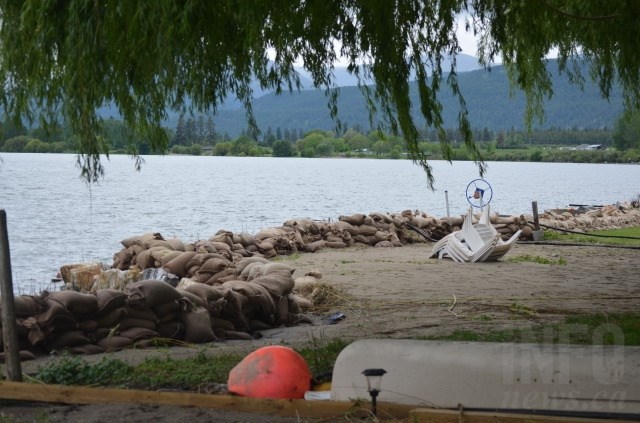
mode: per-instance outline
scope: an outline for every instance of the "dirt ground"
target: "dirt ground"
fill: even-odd
[[[247,353],[263,345],[283,344],[294,346],[308,344],[310,339],[330,340],[336,338],[351,340],[370,338],[412,338],[436,334],[445,334],[460,329],[479,331],[515,328],[524,329],[547,322],[558,322],[572,314],[636,311],[640,293],[640,280],[638,273],[640,250],[594,246],[573,246],[518,244],[498,263],[455,263],[449,260],[428,259],[433,244],[420,244],[396,248],[354,247],[342,250],[328,250],[284,259],[296,268],[295,278],[315,268],[323,274],[322,281],[338,288],[339,306],[315,316],[316,324],[266,330],[260,340],[218,342],[205,346],[208,355],[234,352]],[[300,421],[297,417],[285,418],[193,408],[139,405],[123,406],[98,405],[84,406],[50,405],[28,405],[14,403],[1,405],[0,421],[94,422],[109,421],[151,422],[166,421],[278,422]],[[138,363],[157,351],[151,350],[126,350],[111,355],[131,363]],[[533,261],[509,262],[509,258],[523,255],[538,256],[567,264],[541,264]],[[56,358],[45,357],[21,364],[25,373],[34,373],[39,365]],[[197,348],[170,348],[169,353],[176,358],[194,355],[204,347]],[[335,324],[327,324],[326,315],[341,311],[347,317]],[[100,360],[103,355],[88,356],[87,360]]]

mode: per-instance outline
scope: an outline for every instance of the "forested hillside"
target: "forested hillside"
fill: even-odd
[[[557,62],[551,59],[547,67],[553,76],[553,97],[545,102],[545,120],[542,124],[534,123],[534,127],[545,128],[611,128],[622,111],[622,98],[620,90],[616,87],[612,90],[611,101],[600,99],[598,87],[589,81],[585,82],[582,88],[569,82],[567,75],[558,75]],[[505,69],[500,65],[488,70],[478,70],[458,74],[459,83],[466,100],[472,127],[477,128],[487,128],[494,131],[524,128],[525,99],[521,92],[516,92],[510,97],[509,85]],[[327,99],[323,91],[307,90],[279,95],[269,94],[255,100],[254,111],[259,126],[265,130],[270,127],[330,130],[335,127],[327,108]],[[342,87],[340,91],[339,118],[349,126],[370,127],[363,96],[357,87]],[[213,118],[218,132],[236,136],[247,126],[244,111],[240,110],[223,110]],[[445,126],[456,127],[459,105],[450,92],[443,89],[440,97],[443,102]],[[168,127],[175,127],[178,116],[172,114]],[[415,85],[412,85],[412,97],[417,105],[418,97]],[[421,121],[417,110],[414,114],[416,121]],[[586,65],[583,74],[587,75]]]

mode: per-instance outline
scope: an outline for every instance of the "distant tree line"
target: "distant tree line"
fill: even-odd
[[[221,136],[216,130],[213,117],[201,115],[194,117],[180,117],[174,131],[166,129],[170,142],[170,153],[175,154],[231,156],[320,157],[369,157],[398,159],[408,156],[403,138],[384,133],[378,130],[366,130],[357,125],[341,132],[320,130],[305,131],[295,128],[269,127],[257,137],[247,128],[235,140],[226,133]],[[563,129],[555,128],[526,131],[510,130],[494,132],[486,128],[472,130],[474,139],[481,149],[485,160],[570,162],[598,162],[623,163],[640,161],[640,114],[620,116],[613,129]],[[29,129],[10,120],[0,121],[0,151],[7,152],[70,153],[75,151],[77,141],[64,126],[45,129],[37,128]],[[154,154],[146,141],[126,127],[122,121],[111,118],[102,122],[102,136],[112,154],[131,154],[135,145],[139,154]],[[421,151],[432,159],[443,159],[441,138],[445,137],[451,148],[452,160],[471,160],[471,155],[464,145],[462,135],[457,129],[446,129],[442,134],[428,128],[424,128],[419,131]],[[583,144],[604,146],[606,151],[578,151],[571,148]]]

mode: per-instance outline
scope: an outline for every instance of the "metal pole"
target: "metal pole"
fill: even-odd
[[[532,204],[533,216],[534,226],[534,230],[538,231],[539,230],[540,230],[539,222],[538,209],[537,201],[533,201]]]
[[[448,192],[449,191],[445,190],[445,194],[446,210],[446,216],[449,217],[450,217],[449,205]]]
[[[6,213],[4,209],[0,209],[0,303],[2,310],[2,327],[5,358],[6,375],[8,380],[22,382],[22,374],[16,325],[15,310],[15,305],[12,281],[10,255],[7,226]]]

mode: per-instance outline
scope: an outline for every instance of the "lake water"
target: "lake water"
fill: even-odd
[[[100,261],[111,264],[113,255],[121,249],[120,240],[147,232],[159,232],[164,236],[175,236],[187,242],[210,237],[221,229],[254,234],[264,227],[278,226],[292,218],[336,219],[342,214],[420,210],[437,217],[446,216],[445,189],[448,193],[451,215],[462,215],[468,206],[465,191],[470,181],[479,177],[474,163],[433,161],[436,184],[433,192],[427,187],[426,178],[420,167],[404,160],[202,157],[184,156],[147,156],[140,172],[135,172],[133,159],[125,156],[114,156],[105,161],[106,175],[98,184],[88,185],[80,179],[74,155],[1,153],[0,161],[0,205],[7,213],[14,287],[18,293],[38,292],[47,288],[61,265],[76,262]],[[536,200],[541,210],[575,204],[609,204],[636,197],[640,191],[640,166],[632,165],[489,162],[485,178],[493,188],[492,210],[502,214],[530,213],[532,200]]]

